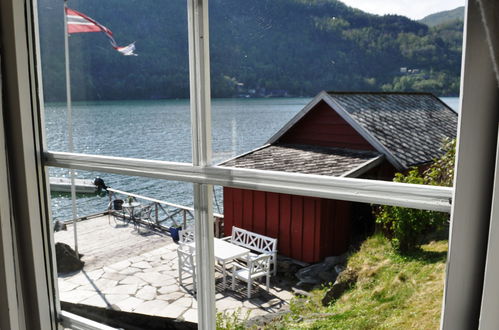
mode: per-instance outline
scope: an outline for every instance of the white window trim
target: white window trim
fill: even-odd
[[[188,0],[188,23],[189,57],[190,87],[192,146],[192,161],[194,166],[198,166],[202,169],[211,163],[211,112],[209,39],[208,2],[204,0]],[[216,321],[215,286],[213,232],[212,187],[204,183],[193,183],[195,230],[197,279],[198,287],[197,295],[198,311],[198,324],[201,329],[215,329]]]
[[[478,327],[484,268],[495,168],[495,154],[497,142],[498,104],[497,80],[496,81],[479,9],[478,1],[468,1],[466,7],[461,85],[461,101],[458,127],[458,141],[456,153],[456,171],[449,241],[449,250],[447,260],[441,323],[442,329],[474,329]]]
[[[448,187],[431,186],[343,177],[332,177],[328,176],[235,168],[219,166],[195,166],[190,164],[161,161],[143,160],[139,159],[58,152],[45,152],[44,157],[46,166],[51,166],[135,176],[144,176],[154,178],[224,186],[229,187],[275,192],[299,195],[343,200],[359,202],[390,205],[446,212],[450,212],[453,189]]]
[[[44,165],[57,164],[72,168],[78,159],[87,161],[88,155],[70,155],[65,166],[58,153],[46,153],[47,164],[42,163],[43,146],[40,131],[42,123],[36,89],[37,83],[36,48],[36,20],[31,1],[4,0],[0,2],[2,44],[3,78],[7,111],[2,112],[8,123],[7,131],[0,131],[5,136],[9,156],[7,178],[0,176],[0,180],[11,182],[5,199],[12,202],[8,213],[5,202],[0,203],[1,241],[0,257],[9,263],[0,267],[0,287],[8,285],[15,290],[16,302],[12,290],[6,297],[9,306],[14,306],[16,313],[1,307],[0,318],[7,317],[16,329],[56,328],[57,303],[54,269],[50,251],[51,243],[46,179]],[[467,4],[467,12],[462,85],[462,102],[459,129],[458,149],[450,245],[441,327],[445,329],[476,328],[481,296],[481,288],[490,203],[489,187],[494,168],[490,166],[490,155],[495,152],[497,121],[495,94],[495,81],[491,80],[492,67],[480,64],[487,55],[476,2],[472,1]],[[343,189],[344,199],[355,200],[355,193],[345,196],[350,181],[331,180],[321,187],[322,180],[311,181],[293,174],[262,173],[210,166],[209,55],[207,0],[189,0],[189,25],[191,80],[191,97],[193,116],[193,164],[180,165],[175,169],[172,163],[154,163],[150,169],[154,169],[156,165],[165,166],[154,174],[159,177],[194,182],[195,207],[199,221],[201,255],[210,260],[201,262],[200,287],[202,304],[214,302],[212,255],[209,222],[211,202],[209,185],[235,182],[233,186],[286,191],[291,190],[316,194],[316,187],[320,187],[320,196],[331,196]],[[214,303],[199,309],[200,328],[212,329],[215,321]],[[449,190],[437,192],[430,187],[426,187],[430,200],[448,196]],[[114,173],[116,164],[104,157],[108,167],[92,164],[99,171]],[[136,160],[129,160],[126,165],[128,173],[140,176],[139,169],[133,169]],[[379,182],[370,183],[371,193],[390,194],[378,186]],[[403,187],[390,182],[390,188],[400,188],[396,193],[410,196]],[[12,263],[19,265],[19,272],[13,269]],[[20,224],[10,228],[6,222]],[[17,241],[22,242],[28,246],[20,246]],[[372,201],[370,194],[365,201]]]
[[[20,324],[20,312],[17,307],[17,292],[21,288],[16,284],[20,282],[19,270],[16,266],[15,255],[15,248],[12,234],[13,230],[12,225],[12,218],[10,200],[6,198],[0,198],[0,266],[3,265],[0,269],[0,290],[3,294],[0,295],[0,306],[4,306],[8,311],[4,314],[0,313],[0,329],[11,329]],[[9,196],[9,185],[8,166],[6,157],[0,160],[0,196]],[[8,152],[5,147],[4,128],[3,121],[0,119],[0,154],[4,155]],[[0,102],[0,118],[4,118],[4,108]],[[0,87],[0,95],[2,93]]]
[[[490,219],[490,229],[489,233],[484,282],[482,293],[481,309],[480,314],[479,329],[483,329],[483,330],[496,328],[499,323],[499,313],[497,313],[497,306],[499,306],[499,285],[498,281],[499,267],[499,259],[496,254],[499,249],[499,163],[499,144],[498,142],[496,152],[496,161],[493,197]]]
[[[118,330],[118,329],[103,324],[80,316],[66,311],[61,311],[60,314],[61,321],[61,325],[65,327],[69,327],[70,329],[79,330]]]
[[[0,263],[0,271],[8,281],[7,305],[12,311],[1,305],[0,316],[1,321],[8,319],[10,329],[48,329],[57,327],[58,306],[56,299],[55,275],[52,258],[51,225],[45,220],[49,219],[48,203],[49,197],[44,178],[45,172],[42,163],[42,142],[39,115],[39,97],[37,80],[38,74],[36,62],[37,58],[35,36],[37,32],[36,10],[30,2],[18,1],[0,1],[0,29],[2,46],[1,50],[3,95],[2,96],[2,119],[6,124],[0,133],[5,140],[2,162],[6,162],[6,171],[7,177],[0,180],[8,182],[2,191],[2,198],[10,204],[6,213],[8,203],[2,203],[0,223],[2,229],[1,244],[9,253],[6,264]]]

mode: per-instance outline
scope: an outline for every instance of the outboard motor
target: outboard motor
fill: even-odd
[[[97,193],[100,194],[101,194],[103,190],[106,191],[108,187],[106,185],[103,179],[99,177],[96,177],[93,182],[94,184],[97,188]]]

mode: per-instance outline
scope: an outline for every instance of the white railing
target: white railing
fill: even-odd
[[[143,201],[150,202],[142,208],[147,214],[148,222],[137,219],[138,221],[148,225],[152,225],[157,228],[162,229],[168,229],[167,223],[170,223],[176,226],[182,225],[183,229],[187,227],[190,221],[194,221],[194,208],[153,198],[138,194],[128,192],[111,188],[107,189],[109,196],[109,202],[107,211],[111,213],[116,212],[113,208],[113,201],[117,199],[117,195],[122,195],[124,199],[131,197]],[[223,222],[222,222],[224,215],[217,213],[213,213],[215,228],[215,236],[220,238],[221,234],[220,229]]]

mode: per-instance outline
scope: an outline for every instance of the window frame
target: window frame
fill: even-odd
[[[4,257],[7,263],[0,262],[0,272],[5,275],[8,293],[4,298],[9,309],[0,311],[0,325],[8,329],[45,329],[57,327],[59,308],[56,280],[54,253],[51,232],[52,228],[46,220],[50,218],[49,213],[49,193],[42,160],[43,141],[40,109],[41,85],[36,79],[41,76],[36,61],[39,55],[35,37],[38,33],[36,8],[29,3],[22,1],[1,1],[0,12],[2,88],[2,119],[4,123],[0,132],[4,140],[2,161],[6,163],[6,169],[0,175],[3,183],[0,224],[2,228],[1,242],[4,247]]]
[[[0,163],[0,183],[8,183],[0,189],[3,197],[0,203],[0,287],[11,287],[3,299],[9,309],[0,308],[0,319],[12,328],[57,328],[61,313],[57,297],[57,284],[50,218],[47,166],[98,170],[104,172],[153,177],[192,182],[194,186],[194,208],[198,219],[196,223],[198,254],[197,252],[199,291],[198,300],[200,328],[212,329],[215,324],[214,278],[213,269],[213,233],[211,229],[211,185],[216,184],[279,192],[291,192],[315,196],[423,208],[437,206],[447,211],[452,208],[452,219],[441,328],[446,329],[468,328],[478,323],[477,306],[480,306],[481,291],[471,291],[482,285],[491,187],[494,170],[489,158],[495,153],[497,127],[496,100],[482,96],[495,92],[491,66],[479,75],[472,73],[477,67],[482,68],[483,54],[487,47],[485,41],[478,37],[482,34],[478,5],[472,1],[466,4],[465,34],[461,103],[455,188],[431,187],[343,178],[319,178],[307,175],[227,168],[211,165],[211,135],[208,18],[208,0],[188,0],[189,50],[191,86],[191,111],[193,146],[193,164],[185,164],[100,156],[51,152],[46,150],[43,139],[42,99],[37,37],[36,1],[5,0],[0,3],[1,21],[3,104],[1,113],[6,124],[0,127],[0,143],[5,136],[5,166]],[[478,212],[480,218],[472,224],[467,220],[472,212]],[[488,85],[481,92],[482,100],[476,95],[476,85]],[[476,267],[474,272],[462,271],[463,264],[466,269]],[[470,282],[464,291],[457,285]],[[471,132],[479,128],[480,136]],[[478,143],[482,148],[469,147]],[[454,203],[449,205],[450,194]],[[406,200],[402,203],[396,196]],[[474,169],[470,179],[470,168]],[[367,193],[360,195],[359,189]]]
[[[382,204],[437,211],[450,212],[453,189],[449,187],[432,186],[354,178],[340,177],[330,177],[318,175],[226,167],[222,166],[196,166],[188,164],[162,161],[155,161],[130,158],[114,157],[46,151],[44,155],[44,161],[46,166],[76,169],[88,171],[108,172],[116,174],[147,177],[159,179],[173,180],[238,188],[291,194],[377,204]]]
[[[499,175],[497,175],[499,172],[499,144],[498,142],[496,152],[496,161],[493,196],[490,220],[490,230],[489,232],[484,280],[480,314],[480,320],[479,329],[494,329],[499,323],[499,315],[496,310],[497,306],[499,306],[499,286],[497,282],[497,278],[499,273],[499,261],[495,253],[499,250]]]
[[[449,247],[447,259],[441,322],[441,329],[473,329],[478,327],[484,274],[494,178],[499,114],[498,83],[496,79],[480,11],[479,1],[467,1],[465,8],[465,19],[463,41],[463,55],[461,75],[460,107],[453,200],[449,238]]]

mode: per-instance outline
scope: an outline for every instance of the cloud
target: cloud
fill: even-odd
[[[360,9],[367,12],[380,15],[389,14],[394,14],[403,15],[415,19],[420,19],[430,14],[441,11],[453,9],[464,5],[465,0],[416,0],[340,0],[349,6]]]

